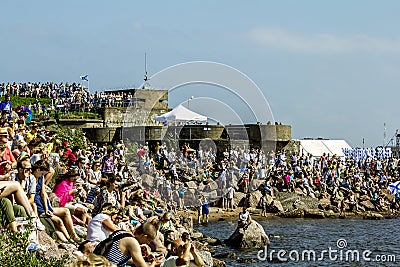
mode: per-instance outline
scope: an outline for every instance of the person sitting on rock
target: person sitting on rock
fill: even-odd
[[[248,207],[243,207],[243,210],[239,213],[238,222],[238,227],[246,229],[251,222],[252,221],[251,218],[250,214],[247,208]]]
[[[300,203],[301,202],[299,198],[297,198],[292,204],[293,209],[296,210],[298,209],[298,206]]]
[[[178,239],[173,242],[171,251],[172,255],[165,261],[163,267],[179,267],[188,266],[192,267],[199,266],[203,266],[205,265],[203,260],[200,256],[196,251],[192,243],[190,243],[190,239],[185,241]]]

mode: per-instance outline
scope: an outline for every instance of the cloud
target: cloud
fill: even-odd
[[[315,53],[345,53],[357,51],[376,52],[400,53],[400,39],[396,38],[390,39],[378,38],[365,35],[339,36],[337,35],[324,33],[311,35],[292,33],[283,29],[275,28],[257,28],[247,31],[246,38],[252,42],[268,47],[274,47],[294,52]]]

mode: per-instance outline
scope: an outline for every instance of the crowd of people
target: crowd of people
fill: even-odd
[[[29,109],[36,113],[47,115],[54,111],[55,115],[59,112],[80,111],[95,112],[98,108],[111,107],[127,107],[137,104],[134,100],[132,93],[118,92],[95,92],[93,95],[83,84],[77,83],[70,83],[38,82],[18,83],[15,82],[11,83],[0,83],[0,96],[8,95],[13,96],[28,97],[38,99],[30,104]],[[39,98],[46,98],[51,99],[51,104],[40,103]]]
[[[189,200],[187,182],[193,181],[205,185],[216,181],[218,194],[224,209],[233,209],[233,199],[236,191],[247,193],[258,188],[251,188],[252,179],[264,180],[261,191],[274,197],[274,191],[301,191],[310,197],[327,196],[341,210],[351,209],[359,210],[361,201],[370,200],[376,210],[399,209],[400,193],[390,196],[384,193],[390,183],[398,179],[400,166],[398,158],[393,156],[383,159],[368,157],[362,160],[345,159],[328,155],[316,158],[311,155],[288,154],[284,152],[265,152],[259,149],[232,147],[230,151],[226,149],[219,158],[212,148],[192,149],[188,143],[179,148],[174,148],[165,143],[139,146],[136,152],[137,166],[126,160],[128,149],[123,140],[110,146],[92,144],[85,139],[84,147],[74,146],[58,137],[55,132],[29,120],[25,113],[17,114],[18,118],[12,120],[10,115],[14,108],[7,94],[0,104],[3,115],[0,119],[0,192],[1,224],[14,232],[20,231],[21,218],[32,221],[35,228],[46,232],[64,246],[75,246],[81,253],[89,258],[94,257],[92,253],[103,256],[110,262],[121,267],[126,263],[145,267],[149,262],[153,266],[182,266],[191,263],[201,266],[205,264],[195,249],[177,214],[177,209],[184,210],[194,206],[198,211],[198,223],[208,223],[209,204],[214,201],[202,193]],[[63,94],[67,98],[82,91],[78,85],[29,84],[2,85],[4,91],[16,95],[46,96],[56,99]],[[239,216],[239,226],[246,227],[251,220],[246,206]],[[143,174],[151,175],[154,185],[150,187],[142,183]]]

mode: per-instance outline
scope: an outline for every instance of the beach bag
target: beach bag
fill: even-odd
[[[108,254],[112,247],[113,243],[123,238],[128,237],[133,237],[132,234],[124,232],[122,234],[116,235],[117,233],[122,232],[121,230],[117,230],[109,236],[109,237],[102,241],[98,244],[93,252],[95,254],[101,256],[107,257]]]

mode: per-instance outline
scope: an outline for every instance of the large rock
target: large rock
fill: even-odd
[[[304,210],[296,209],[297,210],[286,211],[278,213],[278,216],[285,218],[300,218],[304,217]]]
[[[205,186],[204,191],[209,192],[216,191],[218,188],[218,183],[214,181],[213,181],[209,183]]]
[[[197,183],[194,181],[190,181],[186,183],[187,188],[194,189],[198,188],[197,187]]]
[[[141,177],[143,186],[146,188],[153,188],[155,185],[155,180],[153,176],[146,174],[142,174]]]
[[[261,185],[265,183],[265,180],[259,179],[252,179],[249,185],[249,191],[251,192],[257,190]]]
[[[227,266],[225,262],[215,258],[213,258],[213,266],[216,267],[225,267]]]
[[[318,207],[324,210],[328,210],[331,203],[330,199],[327,198],[323,198],[319,200],[319,205]]]
[[[242,199],[246,197],[246,194],[245,194],[241,192],[235,192],[234,194],[233,203],[234,207],[239,207],[239,203],[243,203]]]
[[[235,231],[225,242],[228,246],[238,249],[258,249],[266,247],[264,246],[269,246],[270,242],[268,237],[265,232],[262,226],[256,221],[252,220],[246,229],[242,228],[237,228]]]
[[[317,210],[304,210],[304,218],[308,218],[321,219],[325,218],[325,216],[324,212]]]
[[[284,210],[284,209],[280,201],[277,200],[273,200],[272,203],[269,204],[267,208],[267,211],[271,213],[276,213],[285,211]]]
[[[256,208],[259,208],[259,203],[262,196],[262,193],[258,190],[251,193],[250,194],[248,198],[248,203],[247,201],[248,207]]]
[[[370,200],[367,200],[360,203],[361,207],[362,206],[367,210],[375,210],[375,207]]]
[[[380,220],[384,219],[384,216],[378,213],[369,213],[365,215],[364,218],[364,219],[373,220]]]
[[[393,195],[389,189],[383,189],[382,188],[381,193],[389,202],[392,202],[394,200],[395,196],[394,193]]]
[[[203,260],[206,266],[213,267],[213,259],[211,253],[207,251],[199,250],[197,251],[196,251]]]

